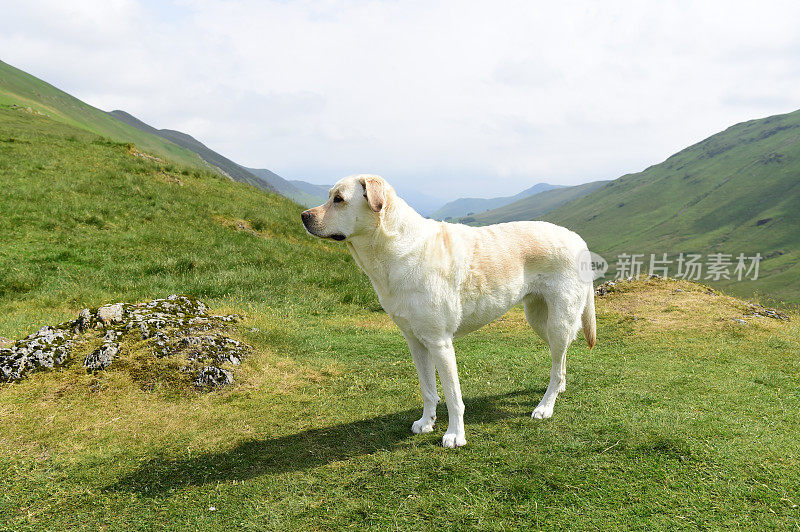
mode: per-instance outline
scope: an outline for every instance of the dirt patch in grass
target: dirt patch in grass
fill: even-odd
[[[127,144],[127,151],[130,155],[160,163],[164,163],[166,162],[162,159],[147,153],[143,152],[138,149],[132,144]]]
[[[228,218],[217,215],[213,215],[212,218],[218,223],[230,229],[245,232],[254,236],[262,236],[259,232],[255,230],[249,222],[245,220]]]
[[[232,230],[244,232],[256,237],[271,239],[283,239],[291,242],[297,244],[298,240],[294,237],[290,235],[283,235],[279,236],[270,231],[269,227],[258,224],[258,226],[249,220],[225,217],[220,215],[212,215],[212,219],[216,222]]]
[[[176,175],[162,171],[158,172],[157,176],[164,180],[166,182],[172,184],[177,185],[182,187],[184,185],[181,179]]]

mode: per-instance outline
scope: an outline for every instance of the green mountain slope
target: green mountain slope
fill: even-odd
[[[43,81],[5,63],[0,60],[0,105],[10,106],[15,105],[49,116],[55,120],[91,131],[117,141],[134,143],[140,150],[191,166],[199,167],[203,164],[194,153],[165,139],[140,131],[93,107]]]
[[[469,216],[489,210],[498,208],[512,203],[523,198],[529,197],[546,191],[561,188],[559,185],[552,185],[545,183],[539,183],[517,194],[512,196],[492,198],[460,198],[450,202],[439,208],[430,215],[430,217],[438,220],[442,220],[459,217]]]
[[[608,181],[597,181],[570,187],[561,187],[536,194],[516,201],[507,205],[457,220],[471,225],[484,225],[519,220],[538,220],[558,207],[594,191],[610,182]]]
[[[236,181],[244,182],[261,189],[276,192],[275,188],[270,184],[229,159],[212,150],[188,134],[175,130],[155,128],[124,111],[116,110],[107,113],[115,118],[141,131],[164,138],[195,153],[218,172]]]
[[[641,172],[624,176],[594,192],[552,211],[545,218],[576,230],[586,239],[592,249],[604,255],[612,263],[618,253],[669,253],[672,258],[679,252],[745,254],[759,253],[764,257],[758,281],[727,282],[723,279],[717,285],[726,287],[734,293],[748,295],[756,291],[790,301],[800,301],[800,151],[800,110],[792,113],[741,123],[692,146]]]

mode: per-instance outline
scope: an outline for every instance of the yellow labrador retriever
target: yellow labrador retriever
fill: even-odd
[[[590,347],[595,344],[596,330],[592,278],[582,274],[588,254],[586,243],[574,232],[547,222],[515,222],[477,228],[425,219],[404,202],[384,179],[375,175],[353,175],[340,180],[331,188],[327,203],[301,213],[303,224],[311,235],[345,242],[356,263],[369,277],[383,307],[405,336],[417,370],[423,401],[423,416],[412,424],[414,434],[433,431],[438,400],[435,374],[438,370],[447,405],[449,425],[441,443],[451,448],[465,445],[464,410],[452,338],[475,330],[503,315],[512,306],[523,301],[527,320],[534,331],[548,343],[552,354],[552,366],[549,384],[543,398],[533,412],[532,418],[545,419],[551,417],[557,395],[565,389],[565,359],[567,348],[581,328]]]

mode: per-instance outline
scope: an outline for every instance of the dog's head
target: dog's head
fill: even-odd
[[[328,201],[320,206],[304,211],[301,216],[304,225],[308,233],[314,236],[341,241],[359,234],[366,234],[380,226],[382,218],[390,207],[395,193],[392,187],[381,176],[361,174],[346,177],[337,182],[330,190]]]

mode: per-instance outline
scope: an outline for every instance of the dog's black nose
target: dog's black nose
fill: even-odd
[[[307,222],[311,217],[311,215],[310,211],[306,210],[307,211],[302,212],[301,217],[303,221],[303,222]]]

